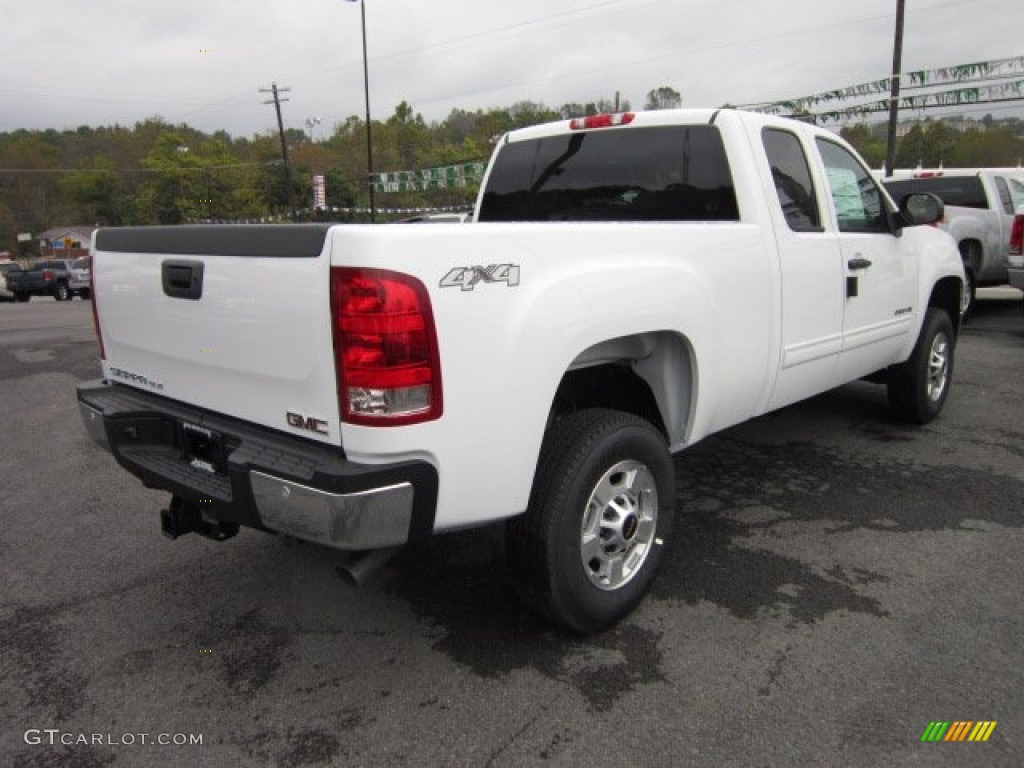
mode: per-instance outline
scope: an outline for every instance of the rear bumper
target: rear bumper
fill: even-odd
[[[206,518],[278,532],[345,550],[366,550],[399,545],[432,534],[437,498],[437,473],[432,465],[417,460],[374,466],[347,461],[341,450],[212,413],[125,386],[95,380],[78,386],[79,411],[88,434],[148,487],[163,489],[196,506]]]
[[[1008,281],[1011,286],[1019,289],[1024,290],[1024,268],[1016,268],[1012,267],[1008,269]]]

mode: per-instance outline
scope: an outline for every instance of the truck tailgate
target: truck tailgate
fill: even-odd
[[[341,444],[330,315],[328,225],[245,225],[106,229],[96,232],[93,247],[93,272],[96,308],[105,357],[104,374],[108,379],[226,415],[328,443]]]

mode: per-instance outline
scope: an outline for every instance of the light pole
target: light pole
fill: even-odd
[[[306,127],[309,131],[311,145],[314,141],[313,134],[314,128],[321,123],[321,117],[314,117],[312,118],[307,118],[305,122]]]
[[[370,206],[370,222],[375,224],[375,193],[373,181],[372,136],[368,74],[368,66],[367,45],[365,0],[358,0],[361,9],[362,43],[364,78],[364,89],[366,116],[367,160],[367,178]],[[346,0],[350,2],[356,2],[357,0]]]
[[[885,166],[885,174],[886,178],[893,176],[896,151],[896,136],[898,120],[898,102],[900,90],[900,85],[905,5],[905,0],[897,0],[897,9],[892,72],[889,106],[889,115],[887,127],[887,136]]]

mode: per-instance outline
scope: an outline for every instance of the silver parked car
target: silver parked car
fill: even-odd
[[[89,258],[81,258],[71,263],[69,271],[71,276],[69,287],[72,294],[78,294],[83,299],[88,299],[90,296],[90,272],[91,262]]]
[[[14,301],[15,297],[12,291],[7,287],[6,276],[7,272],[21,271],[19,263],[12,261],[4,261],[0,263],[0,301]]]

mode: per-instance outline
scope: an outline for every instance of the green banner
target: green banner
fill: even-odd
[[[415,192],[466,187],[478,183],[482,180],[487,163],[480,161],[440,167],[373,174],[372,180],[375,192]]]

